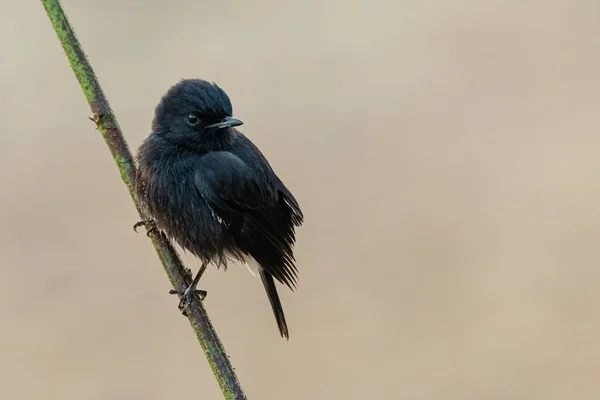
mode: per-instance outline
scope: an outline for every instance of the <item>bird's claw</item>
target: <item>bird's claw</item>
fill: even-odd
[[[196,275],[194,277],[190,285],[183,291],[179,290],[170,290],[169,293],[174,294],[180,294],[180,301],[178,305],[178,309],[182,312],[183,315],[187,316],[186,308],[189,306],[194,299],[194,296],[199,295],[200,301],[204,300],[207,294],[206,290],[198,290],[197,287],[200,279],[205,271],[207,267],[207,263],[203,261],[203,263]]]
[[[183,315],[187,316],[186,310],[190,303],[192,302],[195,295],[199,296],[200,301],[203,301],[207,295],[207,291],[203,290],[193,289],[191,284],[187,289],[183,290],[177,290],[173,289],[169,290],[169,294],[173,294],[180,295],[180,301],[178,305],[178,309],[182,312]]]
[[[189,287],[188,289],[184,290],[185,291],[177,290],[173,289],[169,290],[169,294],[175,295],[179,295],[183,298],[191,297],[192,293],[192,292]],[[205,299],[207,295],[207,291],[205,290],[195,289],[197,290],[194,290],[195,294],[199,295],[201,301]]]
[[[137,229],[141,226],[147,227],[147,231],[146,233],[148,237],[152,232],[153,232],[157,230],[154,219],[146,219],[138,221],[134,224],[133,229],[137,234]]]

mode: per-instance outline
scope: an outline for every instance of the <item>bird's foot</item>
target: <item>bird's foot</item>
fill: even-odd
[[[169,294],[176,295],[180,295],[180,302],[178,306],[179,309],[182,310],[192,301],[194,295],[198,295],[201,301],[202,301],[206,298],[207,294],[207,290],[193,289],[191,284],[189,287],[184,290],[177,290],[173,289],[169,290]]]
[[[147,228],[147,232],[146,233],[148,237],[152,232],[153,232],[157,230],[155,222],[153,219],[145,219],[139,221],[134,224],[133,228],[136,233],[137,233],[137,229],[141,226],[143,226]]]
[[[194,299],[197,294],[202,302],[207,296],[207,291],[203,290],[198,290],[197,286],[200,279],[207,267],[207,263],[203,263],[190,285],[184,290],[175,290],[173,289],[168,292],[171,294],[176,294],[180,295],[180,301],[178,305],[178,309],[185,315],[187,316],[186,309],[191,303]],[[191,276],[191,272],[186,267],[186,272],[190,272]]]

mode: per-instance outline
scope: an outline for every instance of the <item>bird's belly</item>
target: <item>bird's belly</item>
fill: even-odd
[[[174,213],[167,210],[157,213],[155,220],[158,229],[163,230],[168,237],[176,241],[181,247],[204,260],[219,263],[229,257],[239,258],[235,255],[239,252],[232,236],[229,232],[224,221],[207,206],[201,202],[194,202],[194,204],[181,204]]]
[[[240,252],[237,247],[236,242],[227,225],[208,204],[199,193],[194,181],[187,171],[171,168],[156,169],[153,173],[143,177],[147,180],[138,185],[140,191],[139,195],[147,206],[148,211],[154,220],[158,229],[164,232],[169,239],[175,241],[183,248],[205,261],[222,262],[228,257],[240,258]]]

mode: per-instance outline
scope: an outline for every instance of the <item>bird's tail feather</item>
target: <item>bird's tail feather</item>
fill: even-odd
[[[277,290],[275,284],[274,279],[272,276],[261,269],[260,271],[260,275],[264,286],[275,316],[281,336],[289,340],[289,334],[287,325],[284,313]]]

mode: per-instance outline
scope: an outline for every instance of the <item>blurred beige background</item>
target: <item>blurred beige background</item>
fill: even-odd
[[[210,270],[201,286],[210,292],[206,305],[250,399],[600,399],[600,52],[600,3],[591,1],[341,1],[86,1],[64,0],[65,7],[134,150],[148,134],[154,107],[167,88],[184,76],[216,80],[233,98],[234,114],[245,121],[244,132],[257,143],[298,198],[306,214],[306,225],[298,231],[299,291],[281,290],[292,340],[281,340],[262,286],[243,268],[232,267],[227,273]],[[0,0],[0,113],[0,223],[0,397],[8,399],[125,399],[222,398],[188,322],[177,313],[177,299],[167,294],[169,283],[147,238],[130,230],[137,216],[100,135],[86,117],[91,114],[40,3]],[[186,256],[187,265],[196,271],[200,263]]]

